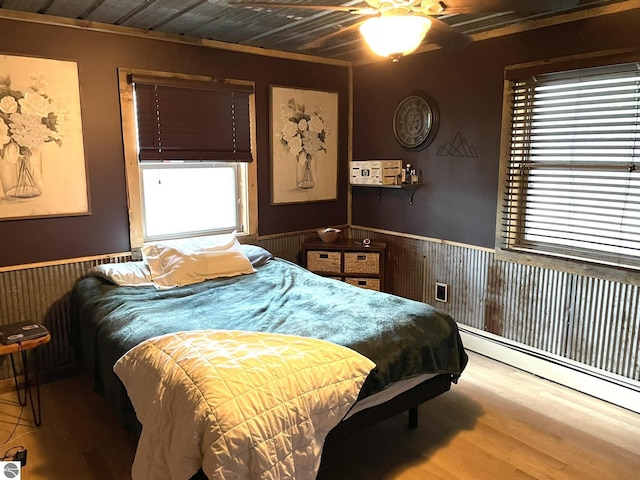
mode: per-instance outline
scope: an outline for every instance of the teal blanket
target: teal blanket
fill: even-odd
[[[365,383],[360,397],[366,396],[383,389],[392,382],[422,373],[446,373],[455,382],[465,367],[467,359],[456,325],[451,317],[429,305],[388,294],[363,289],[321,277],[285,260],[275,259],[258,268],[257,273],[226,279],[216,279],[193,285],[167,290],[157,290],[152,287],[118,287],[98,277],[87,277],[77,281],[72,294],[72,330],[77,353],[96,378],[96,389],[118,408],[130,408],[117,378],[113,373],[113,365],[128,350],[148,338],[176,331],[206,329],[226,329],[279,333],[319,338],[348,347],[371,359],[377,366]]]

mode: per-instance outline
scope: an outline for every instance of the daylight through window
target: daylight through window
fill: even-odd
[[[238,201],[238,177],[241,173],[237,165],[208,163],[201,164],[170,162],[157,164],[141,164],[141,175],[143,206],[144,229],[146,240],[198,234],[202,232],[209,233],[239,231],[243,231],[243,221],[239,222]]]

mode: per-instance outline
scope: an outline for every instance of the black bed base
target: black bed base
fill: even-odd
[[[416,428],[418,421],[418,406],[431,399],[450,390],[451,386],[451,376],[447,374],[442,374],[431,378],[404,392],[384,403],[361,411],[341,422],[330,431],[325,441],[323,451],[330,450],[334,443],[339,443],[353,434],[406,411],[409,413],[409,428]]]
[[[336,426],[328,434],[323,447],[323,461],[326,456],[330,456],[340,443],[352,435],[401,413],[408,411],[409,415],[408,428],[416,428],[418,420],[418,409],[419,405],[433,398],[450,390],[451,386],[451,376],[447,374],[440,374],[425,381],[382,404],[362,410]],[[206,476],[201,469],[197,474],[189,480],[207,480]]]

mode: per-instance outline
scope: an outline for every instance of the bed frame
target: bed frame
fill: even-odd
[[[417,428],[418,422],[418,407],[423,403],[450,390],[451,386],[451,376],[447,374],[440,374],[425,381],[384,403],[368,408],[357,413],[340,423],[330,431],[326,438],[323,449],[322,462],[326,456],[331,456],[345,439],[358,432],[406,411],[408,412],[408,428]],[[197,474],[189,480],[207,480],[206,476],[201,469]]]
[[[330,449],[334,443],[339,443],[355,433],[370,427],[382,421],[407,411],[409,416],[408,423],[408,428],[417,428],[418,422],[418,409],[419,405],[433,398],[450,390],[451,386],[451,379],[449,374],[441,374],[427,380],[383,403],[358,412],[346,420],[341,422],[330,431],[325,441],[325,447]]]

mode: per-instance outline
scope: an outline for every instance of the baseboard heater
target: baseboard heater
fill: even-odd
[[[464,325],[458,324],[464,346],[469,350],[581,392],[635,412],[640,414],[640,383],[630,379],[607,372],[512,341],[499,336]]]

